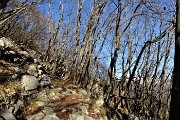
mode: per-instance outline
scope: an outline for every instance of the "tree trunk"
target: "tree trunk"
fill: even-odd
[[[176,3],[176,21],[175,38],[175,50],[174,67],[174,72],[173,81],[172,90],[171,101],[170,116],[170,120],[179,120],[180,118],[180,101],[179,103],[180,97],[180,9],[179,11],[180,5],[180,0],[177,0]]]

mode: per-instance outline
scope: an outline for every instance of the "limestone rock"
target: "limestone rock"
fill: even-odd
[[[11,110],[2,110],[4,111],[0,111],[0,117],[4,118],[6,120],[16,120],[15,116],[12,114]]]
[[[33,63],[33,64],[28,65],[27,73],[29,73],[29,74],[34,76],[37,77],[38,76],[37,65]]]
[[[39,83],[36,77],[35,77],[31,75],[23,75],[21,79],[21,83],[23,88],[27,91],[29,90],[33,90],[37,88],[39,84]]]

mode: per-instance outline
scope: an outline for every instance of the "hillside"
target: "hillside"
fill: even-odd
[[[41,62],[34,58],[33,51],[22,46],[17,45],[10,39],[2,37],[4,38],[0,38],[0,120],[106,120],[107,118],[106,113],[106,109],[103,105],[103,96],[101,93],[96,99],[91,97],[90,93],[83,89],[78,85],[74,85],[71,81],[67,81],[63,79],[52,79]],[[98,92],[102,91],[100,86],[97,85]]]

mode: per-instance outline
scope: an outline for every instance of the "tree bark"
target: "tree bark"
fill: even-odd
[[[180,97],[180,9],[179,11],[180,5],[180,0],[177,0],[176,3],[176,21],[175,38],[175,51],[174,66],[174,70],[173,83],[172,88],[171,103],[170,114],[170,118],[168,119],[173,120],[179,120],[180,116],[180,101],[179,103]]]

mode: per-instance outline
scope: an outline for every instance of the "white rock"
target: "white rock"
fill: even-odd
[[[37,64],[31,64],[28,66],[27,73],[30,73],[28,74],[32,75],[36,77],[38,76]]]
[[[86,107],[82,105],[83,106],[80,106],[81,109],[84,114],[88,115],[89,114],[87,108]]]
[[[28,56],[29,55],[27,51],[19,51],[19,54]]]
[[[0,47],[4,47],[5,45],[4,41],[1,39],[0,40]]]
[[[9,47],[13,47],[14,46],[12,42],[8,39],[4,37],[3,37],[1,38],[0,39],[0,47],[6,47],[4,48]]]
[[[11,54],[15,54],[15,52],[11,50],[11,51],[8,52]]]
[[[31,75],[23,75],[21,79],[21,83],[23,88],[26,90],[33,90],[37,88],[39,84],[39,83],[36,77],[35,77]]]
[[[34,59],[34,63],[38,63],[38,60],[36,59]]]

